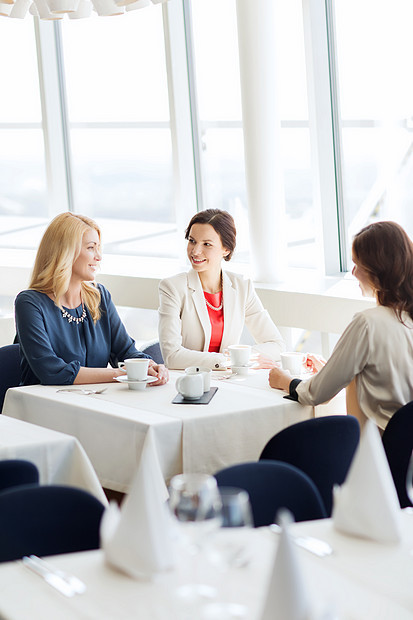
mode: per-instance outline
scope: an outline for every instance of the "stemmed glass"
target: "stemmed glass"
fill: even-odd
[[[228,573],[231,569],[244,567],[248,562],[245,536],[242,529],[253,527],[253,518],[248,493],[242,489],[230,487],[220,487],[222,510],[222,526],[220,530],[215,532],[208,549],[210,561],[223,572]],[[235,618],[244,618],[247,614],[247,607],[233,600],[230,584],[230,580],[227,580],[226,587],[225,601],[215,601],[206,607],[203,617],[207,620],[229,620]]]
[[[196,574],[199,561],[199,555],[205,543],[215,529],[219,528],[221,524],[221,500],[215,477],[202,474],[182,474],[173,477],[170,483],[170,489],[169,508],[178,521],[183,538],[184,546],[194,561],[192,575]],[[217,592],[210,585],[199,583],[195,579],[195,583],[185,584],[178,589],[177,595],[190,601],[195,601],[200,599],[213,598]]]

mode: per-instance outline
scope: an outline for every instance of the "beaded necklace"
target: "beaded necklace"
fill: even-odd
[[[70,323],[74,323],[78,324],[83,322],[86,317],[86,310],[83,305],[83,302],[82,305],[83,311],[81,317],[76,317],[71,314],[66,310],[62,310],[62,317],[66,319]]]
[[[204,292],[204,296],[206,304],[211,310],[218,312],[222,310],[223,306],[223,295],[222,293],[221,295],[221,302],[219,306],[215,306],[210,303],[206,298],[205,294],[205,290]],[[222,272],[221,274],[221,293],[223,292],[223,287],[222,276]]]

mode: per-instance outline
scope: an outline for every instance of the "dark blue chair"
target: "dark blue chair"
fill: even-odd
[[[328,516],[331,516],[333,499],[333,486],[343,484],[360,438],[360,430],[358,421],[354,416],[340,415],[318,417],[294,424],[284,429],[271,438],[264,448],[259,458],[260,462],[267,459],[285,462],[295,466],[307,474],[319,490]]]
[[[31,485],[13,488],[0,493],[0,562],[11,561],[33,554],[41,556],[74,552],[100,548],[99,529],[104,507],[102,503],[87,491],[69,486],[35,486]]]
[[[382,435],[382,440],[384,448],[389,464],[401,507],[404,508],[412,505],[406,491],[406,480],[409,462],[412,454],[413,446],[413,400],[397,410],[388,423]]]
[[[0,492],[1,492],[8,488],[13,487],[30,484],[39,485],[39,472],[35,464],[29,461],[20,459],[8,459],[0,461]]]
[[[215,474],[216,479],[219,487],[236,487],[246,490],[249,494],[255,527],[265,526],[274,523],[278,511],[283,508],[287,508],[293,515],[296,521],[319,519],[327,516],[319,493],[315,485],[307,475],[291,465],[274,461],[261,461],[235,465],[224,469]]]
[[[155,341],[144,345],[144,347],[140,350],[144,353],[148,355],[158,364],[164,364],[159,341]]]
[[[11,387],[17,387],[20,383],[21,379],[20,360],[20,344],[12,344],[0,347],[0,412],[2,409],[4,400],[7,389]]]

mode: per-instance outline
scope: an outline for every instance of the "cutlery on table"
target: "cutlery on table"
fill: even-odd
[[[57,390],[57,392],[74,392],[81,393],[87,395],[96,394],[100,394],[104,393],[107,389],[106,387],[104,388],[99,390],[83,388],[65,388]]]
[[[333,550],[330,544],[320,539],[310,536],[297,536],[299,537],[291,536],[292,540],[299,546],[316,555],[319,557],[324,557],[332,554]],[[272,524],[268,527],[274,532],[278,534],[281,532],[281,527],[275,524]]]
[[[86,585],[79,579],[75,576],[54,567],[44,560],[34,555],[22,557],[22,561],[25,566],[43,578],[50,585],[66,596],[71,597],[75,595],[84,593],[86,589]]]

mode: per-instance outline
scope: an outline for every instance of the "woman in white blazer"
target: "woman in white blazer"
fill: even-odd
[[[282,389],[290,393],[290,397],[305,405],[315,405],[328,401],[342,389],[347,388],[347,413],[357,416],[362,426],[368,417],[383,430],[394,413],[413,398],[413,244],[404,230],[394,222],[377,222],[362,229],[355,237],[353,243],[353,274],[358,280],[363,295],[375,297],[378,306],[357,313],[344,332],[326,363],[309,355],[315,375],[307,381],[299,381],[276,367],[270,371],[269,380],[272,387]]]
[[[245,324],[256,342],[255,348],[261,355],[261,361],[278,361],[285,347],[283,339],[256,294],[252,282],[240,275],[222,270],[222,259],[229,262],[235,249],[236,231],[233,218],[229,213],[216,209],[209,209],[197,213],[191,220],[186,230],[185,237],[188,241],[187,253],[191,266],[190,271],[162,280],[159,286],[160,301],[159,314],[159,339],[164,362],[169,369],[183,369],[194,364],[218,370],[226,367],[225,349],[232,344],[238,344]]]

